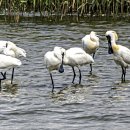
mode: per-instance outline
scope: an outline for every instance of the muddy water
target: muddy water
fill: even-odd
[[[118,43],[126,46],[130,48],[130,24],[121,22],[111,23],[105,21],[99,22],[87,23],[73,23],[65,25],[66,24],[53,24],[49,25],[45,24],[27,23],[20,23],[18,26],[14,25],[0,24],[0,40],[10,40],[27,51],[27,58],[21,58],[23,65],[15,69],[14,85],[10,85],[10,81],[11,71],[8,71],[7,80],[2,82],[2,90],[0,94],[0,129],[3,130],[65,130],[120,130],[124,129],[126,130],[130,128],[130,70],[128,69],[126,77],[127,81],[123,85],[120,81],[121,73],[121,68],[116,65],[112,60],[112,56],[107,54],[107,42],[105,36],[105,32],[108,30],[115,30],[119,35],[119,39]],[[88,34],[91,30],[95,31],[102,36],[100,39],[100,47],[97,53],[96,52],[95,62],[93,66],[93,76],[89,75],[89,65],[83,66],[81,67],[82,75],[82,84],[78,86],[78,70],[76,69],[77,76],[74,84],[71,83],[73,75],[71,67],[65,66],[65,71],[62,75],[55,71],[53,75],[55,86],[55,93],[51,94],[51,82],[48,71],[47,71],[43,62],[43,57],[46,52],[53,49],[56,46],[61,46],[67,49],[71,47],[81,47],[81,39],[84,35]]]

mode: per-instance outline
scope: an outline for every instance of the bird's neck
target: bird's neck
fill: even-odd
[[[94,35],[90,35],[90,39],[95,42],[98,42],[99,40],[99,38],[98,37]]]
[[[66,65],[68,62],[67,58],[64,57],[63,61],[63,65],[64,63]]]
[[[92,41],[96,43],[99,43],[99,41],[98,37],[94,37],[90,39],[92,40]]]
[[[112,48],[114,52],[117,52],[119,49],[119,45],[118,45],[114,42],[112,42]]]
[[[68,59],[66,55],[64,55],[63,63],[66,65],[68,64]]]

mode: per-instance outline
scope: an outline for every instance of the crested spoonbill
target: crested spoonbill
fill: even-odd
[[[96,32],[92,31],[91,30],[90,34],[87,35],[82,38],[82,46],[86,53],[94,55],[93,56],[94,59],[94,57],[96,52],[99,47],[99,39],[97,34],[96,36]],[[90,64],[90,74],[92,74],[92,64]]]
[[[54,90],[54,81],[53,80],[51,71],[55,70],[59,70],[60,73],[63,73],[64,71],[63,64],[63,60],[65,49],[64,49],[60,47],[54,47],[54,50],[52,51],[48,51],[44,56],[44,62],[46,66],[46,67],[48,70],[51,78],[52,84],[52,93]]]
[[[3,55],[5,54],[0,54],[0,70],[1,74],[3,77],[4,78],[0,79],[0,90],[1,88],[1,80],[2,80],[6,79],[6,75],[4,74],[7,74],[2,72],[4,71],[5,73],[8,69],[13,68],[17,66],[20,66],[22,64],[20,60],[16,58],[9,56]]]
[[[122,69],[122,73],[121,78],[122,82],[125,82],[126,70],[127,67],[128,69],[128,64],[130,64],[130,50],[126,47],[121,45],[117,45],[116,42],[118,40],[118,36],[116,32],[111,30],[112,31],[107,31],[105,35],[106,35],[108,42],[108,52],[109,54],[113,54],[115,63],[118,65],[120,65]]]

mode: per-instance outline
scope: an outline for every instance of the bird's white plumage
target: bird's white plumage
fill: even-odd
[[[15,44],[15,46],[9,45],[8,46],[4,48],[3,52],[6,56],[7,55],[14,57],[18,57],[16,58],[22,57],[20,56],[26,57],[26,53],[24,49],[21,48],[16,46]]]
[[[107,31],[106,34],[107,37],[109,35],[111,38],[111,42],[113,50],[114,59],[117,64],[123,66],[123,67],[127,67],[128,65],[129,63],[130,65],[130,50],[126,47],[121,45],[117,45],[116,43],[117,37],[118,37],[116,32],[114,31]]]
[[[64,55],[63,61],[65,65],[68,65],[72,67],[73,73],[74,74],[72,82],[73,84],[75,79],[76,74],[74,69],[75,65],[79,70],[79,84],[81,83],[81,79],[82,75],[81,77],[81,72],[79,67],[86,64],[92,64],[94,61],[91,55],[87,54],[83,49],[76,47],[72,47],[74,48],[71,48],[67,50],[66,51]]]
[[[53,51],[51,51],[47,52],[44,56],[44,62],[46,66],[47,69],[49,70],[52,83],[53,89],[52,87],[52,91],[53,93],[54,85],[54,84],[52,76],[51,71],[56,70],[61,70],[58,72],[63,72],[63,64],[66,65],[68,65],[72,67],[74,75],[72,82],[73,84],[74,82],[75,76],[76,76],[74,68],[75,66],[78,67],[80,75],[79,76],[79,85],[81,81],[81,72],[79,68],[79,66],[86,64],[89,64],[94,62],[93,58],[82,49],[77,47],[71,48],[67,50],[63,49],[65,48],[59,47],[55,47]]]
[[[118,38],[118,36],[116,32],[111,30],[106,32],[106,36],[108,41],[108,47],[109,45],[108,49],[109,47],[108,53],[111,54],[113,53],[114,60],[116,64],[121,66],[122,70],[122,77],[121,75],[122,82],[125,82],[126,69],[128,66],[129,63],[130,65],[130,50],[126,47],[121,45],[117,45],[116,42],[116,41]]]
[[[60,47],[55,47],[53,51],[48,51],[44,56],[44,62],[46,66],[49,71],[56,70],[58,70],[60,65],[62,61],[62,53],[65,52],[65,49],[64,49]]]
[[[130,51],[127,47],[119,45],[118,44],[119,49],[120,50],[116,51],[115,55],[122,57],[122,59],[125,63],[130,64]]]
[[[112,30],[110,30],[106,32],[106,36],[109,35],[113,35],[114,36],[114,40],[117,41],[118,40],[118,36],[116,32]]]
[[[99,39],[94,31],[91,31],[89,35],[84,36],[82,39],[82,46],[86,53],[87,52],[88,54],[92,54],[96,52],[96,51],[99,47]]]
[[[0,69],[8,69],[12,68],[16,66],[20,66],[22,64],[20,60],[16,58],[10,57],[12,56],[7,56],[3,54],[0,54]]]
[[[15,45],[13,42],[9,41],[0,41],[0,53],[4,54],[9,57],[5,57],[5,62],[3,61],[0,62],[1,65],[0,66],[1,68],[5,66],[6,70],[8,68],[12,68],[11,85],[13,83],[14,71],[15,64],[17,67],[17,65],[21,65],[21,61],[15,58],[17,58],[22,57],[20,56],[26,57],[26,51],[23,49]],[[0,56],[3,57],[5,56]],[[14,56],[14,60],[13,58]],[[7,61],[8,60],[10,61]]]
[[[94,61],[92,57],[93,56],[91,56],[84,51],[83,49],[76,47],[72,48],[69,48],[71,49],[66,50],[64,58],[64,60],[63,60],[65,65],[74,66],[81,66],[87,64],[93,63]]]
[[[63,49],[65,48],[59,47],[55,47],[53,51],[50,51],[46,53],[44,57],[44,61],[47,67],[47,68],[51,69],[51,67],[57,69],[59,68],[57,67],[61,64],[62,58],[62,53],[64,53],[63,63],[66,65],[75,66],[80,66],[85,64],[89,64],[94,62],[93,58],[82,49],[77,47],[71,48],[67,50]]]
[[[0,53],[3,52],[3,51],[5,48],[7,44],[11,46],[16,46],[13,42],[0,40]]]
[[[13,42],[9,41],[0,41],[0,53],[4,53],[5,55],[9,55],[13,57],[17,57],[17,58],[21,56],[26,57],[26,51],[23,49],[15,45]]]
[[[49,71],[52,83],[52,93],[54,89],[54,85],[53,78],[51,72],[51,71],[55,70],[59,70],[60,73],[63,73],[64,72],[63,65],[63,54],[65,53],[65,49],[64,49],[61,47],[54,47],[54,50],[52,51],[48,51],[44,56],[44,62],[46,66],[46,67],[48,70]],[[62,68],[62,70],[59,69]]]

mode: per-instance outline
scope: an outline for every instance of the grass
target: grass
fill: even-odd
[[[130,0],[0,0],[0,10],[3,14],[4,11],[4,15],[10,17],[10,19],[16,21],[14,22],[19,22],[19,15],[22,14],[22,15],[25,13],[32,13],[35,17],[36,13],[40,13],[40,17],[46,17],[50,18],[54,16],[58,16],[59,20],[63,20],[64,17],[68,15],[71,16],[76,16],[77,18],[77,20],[80,16],[85,17],[103,16],[110,17],[108,16],[117,17],[122,16],[120,17],[128,16],[130,11]]]

